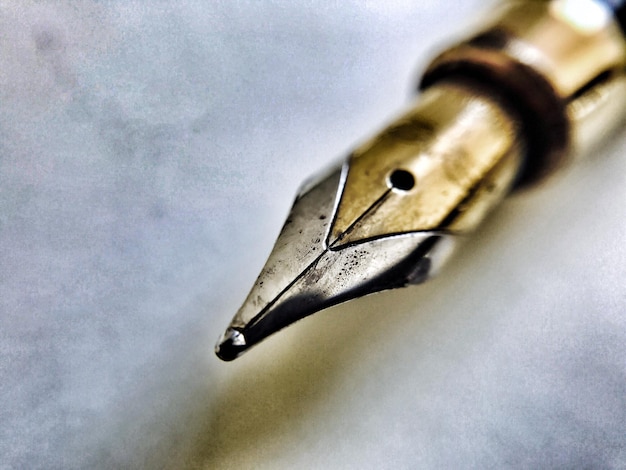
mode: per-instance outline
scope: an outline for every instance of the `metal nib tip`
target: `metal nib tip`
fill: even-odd
[[[445,233],[428,231],[396,232],[389,234],[363,234],[362,225],[393,201],[395,194],[385,187],[380,188],[385,197],[376,199],[372,207],[338,235],[334,234],[337,216],[336,202],[341,194],[345,194],[343,185],[347,166],[329,172],[299,194],[265,266],[245,301],[216,347],[216,354],[222,360],[231,361],[273,333],[313,313],[352,299],[384,290],[423,282],[439,267],[455,238]],[[360,232],[363,238],[355,238]]]
[[[229,327],[218,341],[215,347],[215,354],[221,359],[225,361],[231,361],[235,359],[245,352],[248,348],[244,334],[236,329]]]

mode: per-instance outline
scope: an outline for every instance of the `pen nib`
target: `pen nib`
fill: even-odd
[[[342,169],[338,168],[320,179],[319,183],[306,185],[297,198],[267,262],[247,298],[216,346],[216,353],[219,358],[228,361],[235,359],[249,348],[273,333],[296,321],[316,312],[345,301],[383,290],[419,283],[427,278],[433,266],[433,256],[450,236],[431,232],[396,234],[385,237],[370,238],[352,242],[343,242],[345,236],[333,236],[332,228],[335,221],[338,203],[343,191],[348,164]]]
[[[412,108],[374,138],[357,148],[344,164],[303,187],[296,200],[266,264],[247,298],[217,346],[217,355],[226,360],[233,359],[255,344],[282,328],[313,313],[345,301],[380,291],[422,282],[436,272],[451,252],[459,235],[470,232],[508,191],[519,170],[523,144],[519,138],[518,123],[496,100],[465,84],[446,84],[431,87]]]

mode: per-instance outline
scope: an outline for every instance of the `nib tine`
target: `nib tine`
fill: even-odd
[[[354,298],[385,290],[423,282],[440,264],[445,246],[454,245],[454,236],[429,232],[414,232],[376,237],[330,246],[327,242],[335,212],[335,204],[343,190],[345,166],[336,170],[315,184],[308,186],[295,202],[287,221],[265,266],[247,298],[216,346],[216,354],[221,360],[232,361],[259,342],[283,328],[311,314]]]

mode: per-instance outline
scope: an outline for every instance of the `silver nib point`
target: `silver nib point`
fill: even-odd
[[[442,247],[450,245],[451,236],[433,232],[397,234],[350,243],[329,242],[338,202],[342,193],[346,170],[339,168],[316,184],[309,184],[297,198],[270,257],[243,305],[218,343],[215,353],[223,360],[233,360],[255,344],[277,331],[302,318],[339,303],[376,292],[422,282],[428,278],[434,265],[438,265]]]
[[[215,347],[215,354],[221,359],[225,361],[231,361],[235,359],[244,352],[247,348],[246,340],[244,334],[240,331],[229,327],[221,337]]]

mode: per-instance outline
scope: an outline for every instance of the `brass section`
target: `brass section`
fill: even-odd
[[[603,72],[622,70],[626,63],[626,46],[621,31],[608,11],[603,9],[598,3],[590,0],[554,0],[552,1],[517,1],[504,4],[500,13],[495,14],[500,17],[492,24],[492,28],[505,33],[507,38],[502,52],[539,72],[549,80],[558,95],[564,99],[571,97]]]
[[[426,90],[414,106],[377,136],[356,150],[351,157],[344,188],[328,242],[332,250],[346,244],[387,235],[418,231],[449,230],[463,233],[472,229],[509,188],[518,171],[522,152],[517,121],[493,98],[481,93],[476,87],[462,84],[440,83]],[[415,185],[407,190],[393,188],[389,181],[390,174],[399,169],[409,171],[415,179]]]
[[[440,81],[462,76],[472,76],[508,98],[521,116],[528,151],[520,180],[521,184],[533,183],[562,165],[570,154],[580,146],[581,141],[589,141],[587,129],[591,129],[580,110],[583,106],[595,122],[607,121],[615,115],[613,108],[602,96],[610,96],[622,100],[619,83],[615,82],[605,88],[606,83],[622,77],[626,68],[626,41],[610,10],[600,2],[593,0],[574,0],[528,1],[514,0],[505,3],[494,10],[480,32],[470,39],[443,52],[429,66],[420,85],[425,89]],[[589,91],[602,88],[602,95]]]
[[[520,161],[520,153],[519,148],[514,148],[501,159],[495,165],[470,192],[466,198],[455,208],[454,214],[445,228],[449,231],[455,233],[465,233],[473,231],[482,221],[489,211],[505,197],[511,188],[512,182],[518,173]]]

